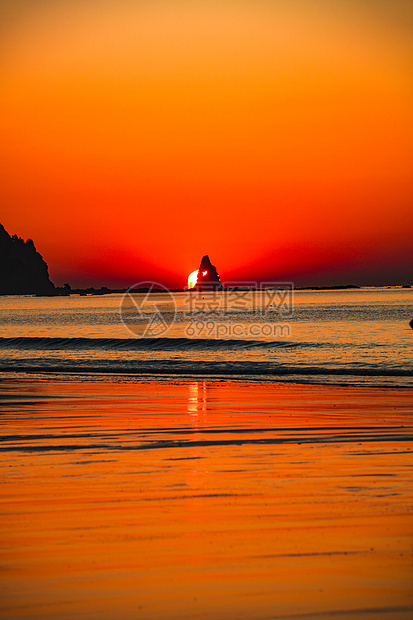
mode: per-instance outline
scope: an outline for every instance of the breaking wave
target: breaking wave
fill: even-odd
[[[266,361],[207,361],[182,359],[154,359],[150,360],[93,358],[67,359],[45,358],[37,360],[9,359],[6,364],[0,362],[0,371],[25,372],[74,373],[99,374],[151,375],[210,376],[239,376],[252,377],[263,376],[275,378],[279,377],[296,376],[330,377],[401,378],[413,378],[413,370],[400,368],[366,367],[330,367],[314,365],[295,365]]]
[[[332,358],[329,343],[309,343],[277,341],[171,338],[115,338],[3,337],[0,341],[0,372],[46,374],[70,378],[76,375],[92,376],[101,378],[115,375],[132,378],[157,376],[166,379],[175,377],[190,378],[237,378],[249,381],[270,381],[306,383],[325,383],[341,385],[360,385],[404,387],[413,387],[413,365],[401,366],[393,359],[377,359],[354,357],[343,361],[340,356]]]
[[[38,350],[42,351],[51,350],[66,350],[133,351],[187,351],[234,350],[241,349],[298,347],[300,343],[281,341],[274,341],[215,339],[167,338],[83,338],[39,337],[11,337],[7,338],[0,338],[0,349],[27,350]]]

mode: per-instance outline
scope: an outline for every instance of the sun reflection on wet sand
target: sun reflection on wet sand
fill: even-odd
[[[207,410],[207,394],[206,381],[201,382],[193,382],[189,383],[188,388],[188,412],[191,416],[194,415],[196,416],[199,412],[205,413]]]
[[[2,551],[0,617],[170,618],[245,619],[317,617],[409,618],[413,615],[412,578],[413,500],[412,399],[411,391],[251,384],[224,382],[63,382],[30,381],[1,383],[2,411],[0,544]]]

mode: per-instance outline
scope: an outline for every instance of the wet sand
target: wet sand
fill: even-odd
[[[0,382],[1,457],[0,526],[0,617],[5,618],[165,618],[250,619],[281,618],[413,618],[413,402],[411,390],[260,384],[225,381],[63,381],[14,379]]]

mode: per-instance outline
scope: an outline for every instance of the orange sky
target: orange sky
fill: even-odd
[[[224,280],[254,279],[291,280],[298,284],[400,284],[412,280],[413,248],[413,6],[410,0],[248,0],[241,1],[24,0],[0,0],[0,221],[10,233],[32,238],[48,263],[55,284],[128,286],[142,279],[154,279],[170,286],[185,286],[187,275],[198,267],[203,254],[208,253]]]

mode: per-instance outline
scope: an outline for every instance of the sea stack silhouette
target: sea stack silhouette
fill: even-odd
[[[56,293],[55,285],[49,280],[48,267],[42,256],[36,249],[32,239],[25,241],[16,235],[10,236],[0,223],[0,295],[38,294],[39,295],[52,295]]]
[[[195,286],[193,287],[192,291],[212,291],[221,290],[222,286],[219,275],[215,266],[211,264],[211,262],[208,255],[204,255],[202,259],[198,272],[197,282]]]

